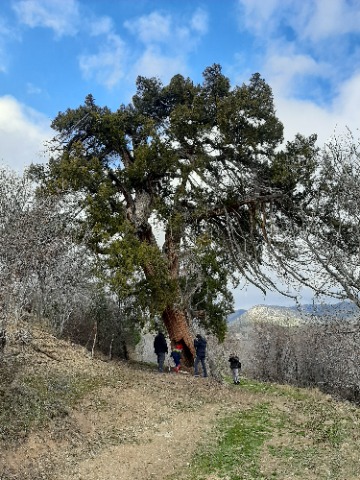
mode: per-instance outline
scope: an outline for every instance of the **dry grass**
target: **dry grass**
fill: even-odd
[[[91,359],[84,349],[59,340],[41,331],[36,331],[32,345],[21,352],[10,345],[1,363],[0,412],[0,479],[49,480],[128,480],[160,478],[197,479],[329,479],[350,480],[360,478],[358,452],[360,445],[358,429],[360,418],[359,410],[350,404],[340,403],[316,391],[245,381],[238,387],[188,375],[158,374],[155,367],[118,362],[107,362],[100,358]]]

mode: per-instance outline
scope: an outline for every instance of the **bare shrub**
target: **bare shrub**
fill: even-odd
[[[253,376],[261,380],[294,384],[302,386],[316,386],[325,391],[353,401],[359,401],[360,383],[360,323],[359,319],[353,320],[336,319],[328,317],[320,322],[308,322],[296,327],[275,325],[271,323],[263,322],[254,325],[253,338],[254,342],[253,359],[246,359],[253,364]]]

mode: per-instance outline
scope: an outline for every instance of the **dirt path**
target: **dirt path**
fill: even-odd
[[[30,433],[23,444],[0,455],[9,473],[5,479],[40,480],[148,480],[156,478],[172,478],[189,464],[198,444],[203,442],[219,416],[233,409],[243,409],[253,401],[250,397],[234,387],[221,385],[208,379],[195,378],[188,374],[158,373],[154,370],[124,363],[110,363],[89,359],[82,351],[72,350],[65,344],[59,349],[56,343],[51,347],[48,342],[39,349],[43,351],[46,347],[49,354],[40,361],[40,368],[54,369],[58,371],[85,371],[97,378],[112,378],[110,384],[97,389],[88,395],[62,418],[57,418],[49,428]]]
[[[65,470],[61,469],[53,480],[131,480],[142,480],[172,477],[188,465],[198,444],[205,439],[219,414],[224,414],[227,409],[238,408],[244,401],[238,391],[201,378],[196,379],[188,375],[165,374],[161,375],[154,372],[141,372],[133,370],[125,372],[136,382],[123,387],[102,389],[97,396],[90,399],[73,412],[71,419],[80,431],[87,439],[88,446],[78,452]],[[98,408],[99,403],[103,408]]]
[[[78,410],[73,413],[73,419],[85,436],[94,439],[95,443],[89,451],[80,451],[74,462],[66,471],[54,476],[54,480],[103,480],[119,480],[162,478],[173,475],[189,462],[197,444],[212,426],[220,407],[206,399],[197,399],[197,390],[212,389],[211,385],[194,385],[193,379],[172,375],[165,375],[161,379],[158,374],[149,373],[142,378],[136,378],[140,384],[122,391],[107,389],[102,390],[98,398],[92,400],[85,410]],[[104,401],[108,404],[105,408],[97,411],[96,405]],[[190,388],[191,392],[180,394],[177,389]]]

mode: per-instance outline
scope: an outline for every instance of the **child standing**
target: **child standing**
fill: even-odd
[[[235,384],[237,385],[240,384],[239,376],[239,372],[241,369],[241,363],[238,356],[235,354],[231,354],[228,361],[230,362],[230,366],[232,373],[234,385]]]
[[[183,346],[179,343],[173,347],[170,357],[171,356],[173,358],[175,365],[174,370],[177,374],[178,373],[181,367],[181,356],[183,348]]]

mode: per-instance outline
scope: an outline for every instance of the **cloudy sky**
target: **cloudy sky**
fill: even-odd
[[[285,124],[285,137],[290,140],[298,132],[306,135],[317,132],[320,146],[335,132],[343,132],[348,126],[355,132],[359,126],[360,96],[360,0],[85,0],[0,0],[0,162],[20,171],[31,162],[46,161],[45,141],[53,135],[49,125],[58,112],[81,105],[86,95],[92,93],[97,103],[115,109],[122,103],[128,103],[133,95],[136,75],[157,76],[165,83],[177,72],[201,83],[203,70],[214,63],[220,63],[233,85],[246,82],[253,73],[259,72],[272,87],[279,119]],[[256,303],[285,303],[275,295],[255,295],[252,288],[242,292],[237,302],[238,309]]]

